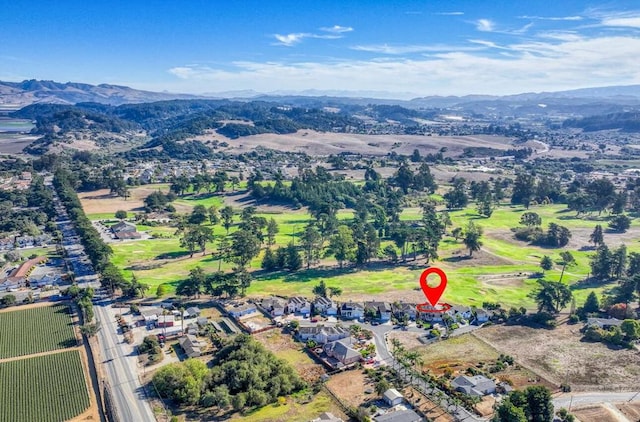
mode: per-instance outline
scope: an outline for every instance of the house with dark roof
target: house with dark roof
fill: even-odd
[[[314,311],[322,315],[329,316],[336,316],[338,312],[338,308],[336,303],[332,299],[320,296],[315,298],[313,305]]]
[[[405,316],[409,320],[415,320],[416,316],[417,309],[416,308],[416,304],[407,303],[401,302],[396,302],[391,305],[393,314],[397,319],[401,321],[405,319]]]
[[[359,303],[353,302],[345,302],[340,307],[340,317],[347,319],[359,319],[364,317],[365,310],[363,305]]]
[[[485,395],[491,394],[496,392],[496,383],[492,380],[482,375],[471,376],[461,375],[451,381],[451,385],[455,390],[469,395],[481,397]]]
[[[373,314],[378,321],[385,322],[389,321],[391,318],[392,312],[390,304],[385,302],[371,301],[369,302],[365,302],[364,306],[365,310],[365,314]]]
[[[206,345],[205,343],[200,341],[194,335],[188,334],[180,338],[179,343],[185,352],[190,358],[202,356],[202,350]]]
[[[121,221],[111,227],[111,230],[117,239],[123,240],[128,239],[138,239],[142,236],[137,231],[136,225],[123,221]]]
[[[403,410],[399,410],[393,411],[374,417],[374,422],[420,422],[424,420],[423,418],[419,416],[416,412],[410,409],[405,409]]]
[[[589,328],[594,327],[604,329],[609,329],[613,327],[618,327],[624,322],[616,318],[596,318],[588,317],[586,325]]]
[[[445,314],[452,316],[453,312],[449,309],[447,310],[438,303],[435,308],[428,303],[422,306],[421,310],[417,312],[417,318],[424,321],[431,322],[442,322]]]
[[[201,311],[199,308],[194,306],[195,307],[190,307],[186,308],[183,314],[184,319],[196,318],[200,315]]]
[[[361,354],[350,346],[353,344],[353,340],[349,337],[347,338],[327,343],[323,349],[328,356],[335,359],[339,362],[338,367],[345,365],[349,365],[359,361],[361,358]]]

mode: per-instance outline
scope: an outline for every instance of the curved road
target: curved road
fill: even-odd
[[[553,399],[553,403],[556,410],[562,408],[573,408],[577,406],[596,404],[612,403],[627,402],[631,401],[635,403],[640,402],[640,392],[587,392],[585,393],[564,394]]]

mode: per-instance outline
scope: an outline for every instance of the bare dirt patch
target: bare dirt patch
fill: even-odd
[[[640,403],[623,403],[616,405],[617,409],[626,416],[629,420],[634,421],[640,421]]]
[[[418,339],[426,334],[427,332],[422,333],[403,331],[399,331],[390,331],[387,335],[387,344],[390,350],[392,350],[392,343],[394,339],[397,339],[403,347],[407,350],[413,349],[419,347],[423,345]]]
[[[586,391],[592,388],[628,389],[640,388],[640,356],[637,351],[612,349],[601,343],[590,343],[581,341],[580,325],[562,324],[553,330],[535,329],[527,327],[498,325],[484,328],[475,332],[474,335],[488,343],[502,353],[511,355],[519,362],[556,385],[566,382],[570,384],[574,391]]]
[[[363,403],[377,398],[374,389],[374,384],[362,371],[356,370],[350,370],[333,375],[327,382],[326,385],[330,390],[344,401],[352,406],[357,407]],[[373,392],[371,393],[365,393],[365,390]]]
[[[151,184],[134,188],[130,190],[130,196],[126,199],[114,195],[107,189],[79,193],[78,196],[86,214],[107,213],[115,212],[119,210],[138,212],[143,210],[144,206],[144,199],[150,194],[159,190],[164,192],[168,191],[167,185],[155,185]],[[175,204],[177,211],[184,212],[190,210],[192,207]]]
[[[504,150],[512,148],[511,139],[498,136],[435,136],[401,135],[373,135],[317,132],[310,130],[302,130],[292,134],[281,135],[273,134],[260,134],[229,141],[230,146],[227,150],[235,153],[248,152],[259,146],[267,148],[293,152],[304,152],[311,155],[326,155],[347,152],[386,156],[391,149],[399,154],[411,154],[416,147],[423,154],[438,152],[443,147],[447,147],[447,156],[459,155],[465,147],[488,147]],[[216,133],[215,138],[221,138]]]
[[[267,331],[254,335],[254,337],[279,358],[283,359],[290,363],[298,373],[305,381],[312,382],[317,381],[325,371],[324,367],[320,364],[315,362],[304,350],[303,345],[294,341],[290,335],[281,332],[276,329]]]
[[[572,413],[582,422],[619,422],[619,419],[608,409],[602,406],[595,407],[584,408],[576,410],[572,410]]]
[[[42,307],[48,306],[52,306],[54,304],[51,302],[33,302],[35,303],[27,304],[22,304],[17,306],[13,306],[4,308],[0,308],[0,313],[16,311]]]
[[[429,421],[440,422],[450,422],[454,421],[453,417],[447,413],[441,408],[412,387],[408,387],[401,391],[408,402],[428,418]]]
[[[460,249],[453,251],[451,256],[443,259],[449,267],[456,268],[469,267],[471,261],[474,267],[512,265],[512,261],[492,253],[484,249],[474,253],[472,257],[469,257],[468,250],[461,248]]]

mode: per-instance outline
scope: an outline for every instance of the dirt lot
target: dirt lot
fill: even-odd
[[[604,386],[611,388],[640,388],[640,355],[637,351],[612,349],[601,343],[591,343],[581,342],[580,325],[569,325],[563,324],[553,330],[537,329],[518,326],[494,326],[481,329],[473,334],[486,341],[500,352],[512,355],[520,363],[557,385],[567,381],[575,391],[587,391],[589,387]]]
[[[348,152],[378,155],[385,155],[392,150],[400,154],[411,154],[417,147],[423,155],[429,153],[437,153],[440,148],[447,147],[447,156],[460,154],[465,147],[488,147],[505,150],[511,148],[511,139],[497,136],[453,136],[449,137],[439,136],[395,135],[370,135],[335,133],[324,133],[307,130],[301,130],[296,133],[287,135],[263,134],[245,137],[235,140],[229,141],[230,147],[227,151],[237,153],[251,151],[257,146],[285,151],[304,152],[310,155],[321,155],[338,154],[342,152]],[[216,133],[215,138],[220,138]]]
[[[310,382],[316,381],[325,371],[324,367],[309,357],[303,349],[303,345],[294,341],[291,336],[274,329],[253,336],[278,357],[284,359],[293,366],[303,379]]]
[[[486,370],[489,365],[493,365],[499,356],[500,352],[490,345],[470,334],[451,338],[447,340],[432,344],[427,347],[423,346],[417,349],[424,361],[424,369],[437,376],[443,375],[447,369],[452,370],[454,377],[465,372],[471,365]],[[523,367],[516,360],[516,364],[494,374],[499,380],[510,380],[515,388],[521,389],[531,385],[542,384],[554,390],[555,386],[537,374]]]
[[[572,413],[582,422],[621,422],[611,410],[603,406],[594,407],[584,408],[576,410],[572,410],[571,414]]]
[[[631,421],[640,421],[640,404],[636,403],[624,403],[616,405],[617,409],[621,412]]]
[[[447,413],[412,387],[407,387],[402,392],[406,399],[417,409],[418,409],[432,421],[437,422],[451,422],[454,420],[452,416]]]
[[[137,187],[130,190],[130,197],[126,199],[112,195],[108,189],[104,189],[88,192],[82,192],[78,194],[81,203],[86,214],[107,213],[114,213],[119,210],[135,212],[139,212],[143,210],[144,205],[143,201],[146,197],[161,188],[155,185],[144,185],[146,186]],[[186,212],[192,208],[178,204],[173,204],[179,212]],[[166,185],[161,185],[164,187],[160,190],[166,191]]]
[[[378,398],[374,389],[374,383],[360,370],[350,370],[333,375],[326,383],[327,387],[345,402],[355,407],[357,407],[364,403]],[[373,392],[368,394],[364,390],[369,390]]]

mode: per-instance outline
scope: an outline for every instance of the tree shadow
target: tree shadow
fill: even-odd
[[[465,261],[473,259],[473,257],[465,254],[465,255],[452,256],[447,258],[442,259],[442,261],[447,262],[457,263],[458,262]]]
[[[155,260],[174,259],[185,257],[185,256],[190,255],[190,252],[186,251],[174,251],[172,252],[168,252],[158,255],[154,258]],[[199,252],[195,252],[194,255],[195,255]]]

